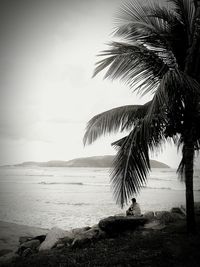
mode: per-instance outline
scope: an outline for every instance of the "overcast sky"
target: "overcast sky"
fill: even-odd
[[[0,105],[0,164],[10,164],[28,161],[67,160],[77,157],[112,154],[116,151],[109,145],[121,135],[101,139],[92,145],[84,148],[82,141],[87,121],[93,116],[98,113],[117,106],[142,103],[146,102],[150,98],[146,97],[141,99],[131,92],[129,88],[117,81],[103,80],[101,74],[97,78],[91,79],[94,68],[94,64],[97,60],[96,56],[101,50],[106,48],[106,43],[111,40],[111,33],[113,29],[113,19],[122,2],[121,0],[58,0],[53,1],[47,0],[24,0],[10,1],[1,1],[0,22]],[[177,166],[178,160],[175,148],[167,146],[161,154],[153,156],[157,159],[166,163],[173,167]]]

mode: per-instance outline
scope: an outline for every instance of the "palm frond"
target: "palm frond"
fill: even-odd
[[[107,111],[102,113],[95,116],[88,122],[85,134],[83,140],[84,145],[88,144],[92,143],[101,136],[106,134],[109,133],[115,133],[119,131],[129,130],[133,128],[134,127],[134,123],[139,119],[145,116],[147,111],[150,104],[150,102],[145,103],[147,104],[141,105],[129,105],[116,108]]]
[[[178,63],[181,69],[184,70],[185,63],[185,59],[188,50],[191,44],[190,41],[191,38],[190,33],[185,30],[187,27],[187,20],[182,22],[181,15],[176,12],[176,7],[174,6],[175,10],[169,7],[167,8],[159,4],[149,2],[147,6],[143,5],[139,2],[135,2],[133,5],[131,2],[122,7],[121,11],[118,15],[116,26],[115,35],[116,36],[127,42],[134,42],[136,41],[151,47],[155,49],[157,48],[161,49],[162,48],[168,58],[173,58],[173,61]],[[188,4],[185,8],[190,13],[191,6]],[[182,1],[184,0],[177,0]]]
[[[151,29],[155,32],[160,33],[166,30],[167,24],[165,20],[160,20],[156,19],[151,16],[149,18],[148,14],[148,10],[154,7],[155,5],[149,1],[149,3],[148,8],[146,5],[142,5],[140,1],[134,0],[136,1],[130,1],[122,5],[117,15],[116,22],[116,24],[121,25],[119,24],[124,24],[132,22],[133,23],[139,23],[137,24],[140,28],[143,24],[147,29]]]
[[[149,48],[149,49],[143,45],[138,43],[130,44],[121,43],[117,42],[113,42],[110,49],[104,51],[99,55],[105,57],[104,59],[98,62],[94,74],[95,75],[97,74],[105,68],[105,66],[108,67],[106,74],[104,78],[108,78],[115,79],[120,78],[135,90],[142,92],[148,92],[157,88],[160,78],[168,71],[170,64],[168,61],[169,67],[164,60],[168,58],[164,53],[158,52],[156,53]]]
[[[194,1],[192,0],[169,0],[169,2],[170,2],[174,5],[174,9],[175,11],[178,15],[180,19],[185,26],[187,31],[188,36],[192,37],[191,36],[193,32],[194,23],[195,9]]]
[[[142,43],[152,46],[156,46],[164,48],[167,50],[171,49],[168,41],[171,27],[173,25],[178,21],[178,19],[175,13],[164,7],[149,1],[147,6],[142,4],[138,1],[131,1],[123,5],[117,15],[116,20],[116,25],[115,36],[122,38],[128,41],[134,41],[136,40]]]
[[[160,149],[161,145],[165,142],[165,121],[166,117],[165,110],[160,107],[158,103],[158,98],[154,98],[150,103],[147,114],[144,118],[142,118],[136,123],[134,128],[128,136],[121,139],[111,144],[119,150],[113,164],[114,166],[111,176],[111,182],[112,188],[116,202],[123,207],[123,206],[133,194],[137,194],[140,190],[146,183],[147,175],[150,170],[149,157],[149,150],[153,151]],[[157,107],[152,107],[153,104]],[[149,112],[152,114],[149,117]]]
[[[111,175],[112,175],[111,182],[111,186],[114,196],[116,203],[121,205],[121,208],[125,204],[132,195],[138,193],[140,189],[144,186],[146,181],[147,175],[150,169],[150,167],[147,142],[136,143],[137,139],[139,136],[138,127],[135,127],[134,129],[124,141],[120,147],[117,155],[114,160],[114,168]]]

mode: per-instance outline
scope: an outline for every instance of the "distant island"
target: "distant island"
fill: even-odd
[[[100,167],[104,168],[108,168],[112,167],[112,163],[115,156],[113,155],[106,155],[104,156],[97,156],[80,158],[76,158],[72,160],[66,161],[55,160],[44,162],[22,162],[24,163],[14,165],[14,166],[21,167],[28,167],[32,166],[45,167],[96,167],[96,168]],[[161,162],[154,160],[150,160],[151,168],[170,168],[169,166]]]

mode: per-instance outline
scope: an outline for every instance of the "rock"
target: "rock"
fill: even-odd
[[[159,212],[155,212],[156,218],[158,220],[163,224],[168,224],[176,221],[179,218],[175,215],[174,214],[176,213],[172,213],[167,211],[157,211]]]
[[[23,237],[19,237],[19,241],[20,245],[28,241],[32,240],[33,237],[27,236],[21,236]]]
[[[45,239],[43,243],[41,245],[39,249],[39,251],[51,249],[52,248],[56,245],[60,238],[63,238],[69,234],[70,232],[64,230],[56,227],[53,227],[47,234]]]
[[[154,212],[152,211],[148,212],[145,212],[143,215],[143,217],[149,220],[154,220],[155,218]]]
[[[157,211],[159,212],[155,212],[156,216],[157,221],[158,220],[163,224],[167,224],[172,223],[179,220],[184,220],[186,215],[173,212],[163,211]]]
[[[91,227],[87,226],[86,227],[80,228],[76,228],[72,230],[72,232],[74,235],[78,235],[83,233],[91,229]]]
[[[72,243],[72,247],[75,248],[85,246],[87,244],[91,243],[92,240],[90,238],[84,237],[86,238],[82,237],[77,237],[77,239],[76,237]]]
[[[39,240],[41,244],[45,239],[46,237],[46,235],[40,235],[38,236],[37,236],[31,239],[34,240]]]
[[[93,242],[93,241],[101,239],[106,237],[106,233],[99,228],[98,225],[95,225],[87,231],[84,232],[78,235],[75,236],[77,237],[73,240],[72,245],[72,247],[80,247],[89,243]]]
[[[160,221],[160,222],[165,224],[166,223],[173,222],[172,215],[169,211],[158,211],[154,213],[156,214],[155,215],[156,219]]]
[[[183,214],[175,213],[171,213],[172,217],[174,220],[175,221],[181,220],[185,220],[186,218],[187,217]]]
[[[99,224],[99,228],[109,234],[112,234],[128,230],[133,230],[139,226],[141,226],[145,224],[148,220],[147,219],[143,217],[129,216],[110,216],[110,217],[100,220]]]
[[[72,232],[68,232],[66,236],[64,238],[60,238],[57,243],[57,245],[62,244],[64,246],[68,246],[66,247],[70,246],[73,241],[75,237],[75,236]]]
[[[27,257],[31,255],[32,253],[33,255],[33,252],[31,248],[26,248],[22,253],[22,257]]]
[[[62,248],[66,246],[62,243],[58,243],[56,246],[57,249],[61,249]]]
[[[28,241],[24,243],[19,247],[24,248],[30,248],[34,250],[37,249],[40,244],[40,241],[38,240],[31,240],[29,241]]]
[[[28,241],[22,244],[19,248],[17,252],[20,256],[22,256],[24,251],[29,248],[29,250],[30,248],[33,253],[33,251],[35,252],[37,251],[40,244],[40,241],[38,240],[32,240]]]
[[[170,212],[173,213],[182,214],[180,215],[185,215],[185,214],[181,208],[177,207],[172,207],[174,208],[171,208]]]

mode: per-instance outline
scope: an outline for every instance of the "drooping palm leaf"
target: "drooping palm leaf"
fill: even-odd
[[[150,102],[145,103],[147,104],[141,105],[129,105],[116,108],[107,111],[97,115],[94,117],[88,122],[86,130],[83,141],[85,145],[93,143],[96,139],[103,135],[110,133],[115,133],[119,131],[129,130],[133,128],[135,122],[139,119],[145,116],[146,113],[150,104]]]
[[[115,158],[114,163],[114,167],[112,172],[111,183],[112,188],[116,202],[123,207],[125,203],[126,205],[128,200],[133,194],[137,194],[140,190],[146,183],[147,175],[150,170],[149,149],[153,151],[158,148],[165,142],[164,129],[161,123],[158,122],[159,119],[164,117],[159,114],[155,114],[151,118],[146,116],[142,119],[137,122],[134,128],[128,136],[121,139],[113,143],[114,146],[118,147],[118,152]]]
[[[136,143],[138,133],[138,129],[136,126],[134,129],[124,141],[121,145],[117,154],[114,161],[114,168],[112,172],[111,184],[114,195],[115,201],[123,207],[128,200],[134,193],[138,193],[141,187],[145,185],[146,179],[147,174],[150,169],[148,150],[148,146],[145,139],[140,145]]]

